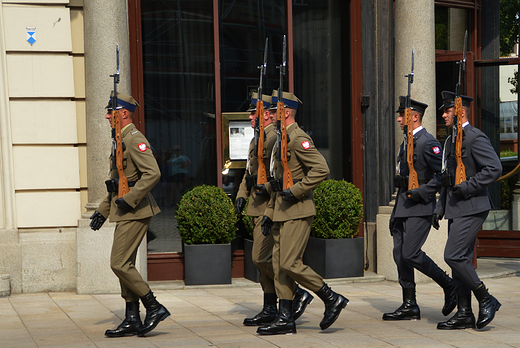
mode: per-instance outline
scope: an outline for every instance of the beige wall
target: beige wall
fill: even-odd
[[[0,12],[0,102],[5,101],[0,114],[0,125],[2,136],[0,144],[2,172],[0,183],[0,235],[6,238],[0,238],[0,272],[10,274],[12,292],[60,291],[76,289],[76,229],[87,202],[86,157],[84,42],[82,1],[38,0],[11,1],[2,0]],[[36,42],[31,46],[27,41],[27,28],[36,28]]]

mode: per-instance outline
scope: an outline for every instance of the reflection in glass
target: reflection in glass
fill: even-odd
[[[222,112],[245,112],[249,106],[252,93],[257,91],[259,83],[260,71],[257,66],[263,65],[265,42],[268,37],[268,50],[267,73],[263,80],[263,94],[271,95],[273,90],[279,87],[279,72],[275,67],[281,64],[282,40],[283,36],[286,32],[286,0],[276,0],[254,1],[246,0],[230,0],[226,1],[219,1],[219,22],[220,34]],[[223,171],[223,190],[233,199],[235,197],[244,174],[244,169],[228,169]]]
[[[161,180],[152,192],[162,211],[151,222],[149,238],[149,252],[174,252],[181,251],[181,241],[177,231],[174,217],[176,205],[184,192],[195,185],[204,184],[217,185],[217,179],[215,123],[213,21],[211,0],[167,1],[141,0],[144,95],[145,130],[162,172]]]

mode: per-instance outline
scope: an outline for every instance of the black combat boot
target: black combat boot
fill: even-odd
[[[447,320],[448,321],[438,323],[437,329],[444,330],[464,329],[469,328],[475,328],[475,318],[472,311],[471,304],[471,294],[463,295],[458,295],[457,305],[458,309],[454,316]]]
[[[336,320],[340,314],[343,308],[345,308],[349,301],[343,296],[332,291],[330,287],[326,284],[324,284],[321,289],[316,292],[317,296],[322,299],[325,305],[325,309],[324,316],[320,324],[320,329],[324,330],[331,326]]]
[[[496,310],[497,312],[501,307],[501,305],[496,298],[489,294],[488,290],[482,282],[479,287],[473,290],[473,294],[474,293],[479,303],[479,313],[478,318],[476,324],[477,329],[481,329],[490,323],[494,318]]]
[[[125,317],[124,321],[114,330],[106,330],[105,336],[110,337],[120,337],[136,335],[138,334],[138,330],[142,328],[142,323],[141,319],[139,315],[139,302],[126,302],[126,306]]]
[[[285,300],[281,299],[279,302],[279,310],[277,318],[273,322],[266,326],[259,327],[257,330],[257,333],[262,335],[291,334],[296,334],[296,327],[295,322],[293,316],[293,300]]]
[[[455,284],[451,278],[447,274],[443,272],[442,277],[435,281],[444,289],[444,305],[442,309],[442,314],[445,316],[449,315],[457,305],[457,297]]]
[[[403,288],[403,304],[397,309],[391,313],[384,313],[383,320],[420,320],[420,311],[419,307],[416,302],[415,287],[413,288]]]
[[[295,298],[294,296],[293,303],[293,317],[295,321],[303,314],[308,304],[312,303],[312,302],[314,298],[309,292],[301,288],[297,285],[296,284]]]
[[[138,336],[143,336],[147,333],[151,331],[158,325],[160,321],[167,319],[170,315],[169,311],[162,305],[158,302],[151,291],[144,296],[140,298],[143,304],[146,309],[146,314],[144,323],[142,327],[138,332]]]
[[[276,320],[278,314],[277,305],[277,297],[275,293],[264,293],[264,302],[262,311],[252,318],[248,318],[244,319],[243,325],[248,326],[258,326],[268,324]]]

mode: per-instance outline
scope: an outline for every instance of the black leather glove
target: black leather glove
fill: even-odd
[[[242,197],[238,197],[237,199],[236,197],[235,203],[234,203],[236,215],[240,218],[242,216],[242,212],[246,204],[246,199],[245,199]]]
[[[115,203],[118,207],[120,209],[126,212],[127,212],[133,209],[123,198],[118,198],[115,202]]]
[[[97,211],[96,210],[90,218],[91,220],[90,225],[91,229],[95,231],[100,229],[106,220],[106,219],[102,214]]]
[[[420,202],[423,201],[423,200],[420,194],[418,189],[410,189],[412,190],[408,190],[406,193],[408,199],[411,199],[416,202]]]
[[[268,236],[271,232],[271,228],[273,225],[274,224],[272,220],[267,216],[263,216],[262,222],[261,225],[261,231],[264,236]]]
[[[390,218],[389,223],[389,229],[392,234],[393,229],[394,231],[395,225],[395,220],[394,218]]]
[[[254,188],[256,195],[262,196],[265,197],[270,197],[270,196],[264,184],[260,184],[262,185],[255,185]]]
[[[453,185],[452,192],[453,194],[461,199],[465,199],[460,185],[455,185],[454,187]]]
[[[440,214],[434,213],[432,216],[431,223],[432,227],[434,227],[437,231],[440,227],[439,221],[442,220],[442,216]]]
[[[293,194],[290,189],[286,189],[281,192],[282,199],[285,201],[289,202],[293,202],[297,201],[297,199]]]

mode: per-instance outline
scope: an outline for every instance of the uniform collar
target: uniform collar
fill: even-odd
[[[413,130],[413,135],[415,135],[423,129],[425,128],[422,126],[421,126],[417,127],[417,128]]]
[[[128,135],[127,134],[137,128],[135,126],[133,123],[129,123],[129,124],[122,128],[121,130],[122,136]]]

